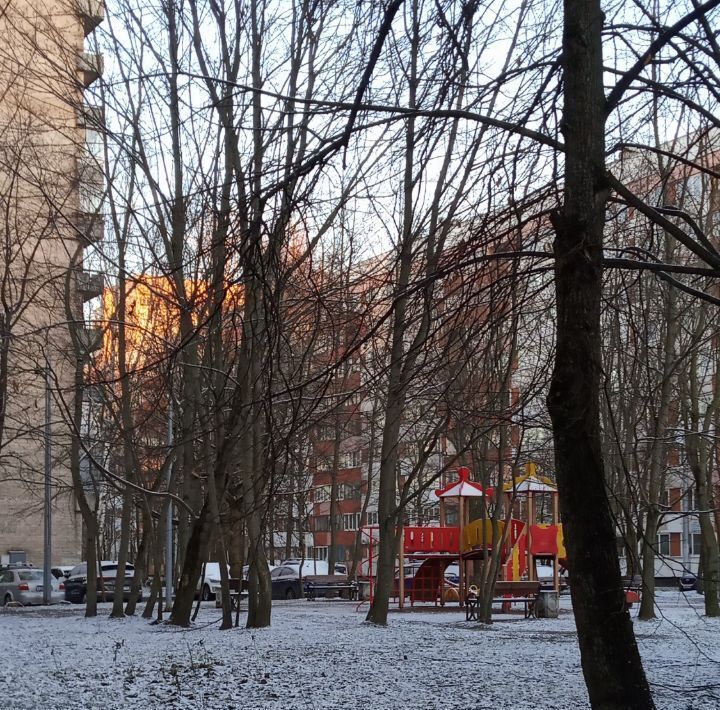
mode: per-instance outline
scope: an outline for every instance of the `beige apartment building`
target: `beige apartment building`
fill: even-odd
[[[0,13],[0,562],[25,561],[43,565],[46,421],[50,422],[51,457],[49,471],[52,517],[52,565],[77,563],[81,556],[81,522],[73,494],[69,462],[70,420],[73,398],[73,374],[77,358],[69,328],[78,332],[83,358],[101,343],[94,333],[83,326],[83,302],[102,294],[102,277],[82,269],[95,242],[102,238],[103,224],[99,211],[103,188],[102,170],[91,149],[94,133],[101,128],[102,114],[86,91],[102,72],[102,56],[88,49],[93,31],[105,16],[102,0],[9,0]]]

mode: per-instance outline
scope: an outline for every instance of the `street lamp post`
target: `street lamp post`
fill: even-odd
[[[51,600],[51,566],[52,544],[51,476],[52,462],[51,437],[51,375],[49,366],[46,362],[45,375],[45,411],[44,434],[44,515],[43,588],[43,604],[49,604]]]
[[[165,565],[165,606],[168,610],[172,604],[173,576],[173,532],[172,528],[173,506],[172,499],[168,498],[167,503],[166,528]],[[170,392],[168,410],[168,429],[167,434],[168,456],[170,456],[170,460],[167,473],[167,490],[169,494],[172,478],[172,463],[173,429],[172,394]]]

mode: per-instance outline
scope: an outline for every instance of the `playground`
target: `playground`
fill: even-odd
[[[469,468],[459,467],[456,480],[434,492],[439,504],[439,525],[405,526],[402,530],[396,568],[394,596],[399,609],[419,603],[468,607],[467,619],[477,618],[477,599],[481,588],[491,576],[487,569],[493,557],[498,557],[495,603],[508,612],[518,602],[525,607],[525,616],[557,617],[559,607],[559,593],[564,585],[563,573],[567,565],[562,524],[559,519],[558,492],[552,480],[538,474],[534,464],[528,464],[526,472],[508,482],[500,492],[473,482]],[[371,553],[361,566],[366,572],[368,595],[371,601],[375,582],[373,552],[378,534],[377,527],[365,526],[362,536]],[[471,518],[472,503],[485,498],[484,510],[497,510],[492,517]],[[539,579],[537,562],[542,561],[542,570],[550,570],[550,578]],[[457,582],[448,580],[447,571],[451,566],[459,571]],[[456,524],[446,524],[451,516]]]
[[[333,600],[275,602],[270,629],[219,631],[220,614],[211,603],[204,603],[195,626],[187,631],[151,625],[139,618],[109,620],[109,604],[101,604],[100,618],[85,620],[76,606],[0,610],[0,637],[12,643],[13,651],[5,656],[0,689],[17,710],[94,707],[136,709],[260,708],[270,710],[341,710],[362,707],[384,710],[494,710],[498,708],[548,710],[589,708],[580,667],[574,620],[567,595],[562,595],[558,619],[524,619],[522,614],[495,614],[492,626],[469,624],[456,613],[438,613],[431,607],[390,612],[388,628],[370,627],[352,602]],[[720,623],[702,617],[702,596],[675,590],[659,592],[659,619],[651,622],[634,621],[639,646],[658,707],[663,710],[696,710],[720,706],[717,670],[720,658],[717,641]]]

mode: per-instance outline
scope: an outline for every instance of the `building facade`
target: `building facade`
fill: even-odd
[[[102,127],[102,111],[85,98],[85,90],[102,74],[102,55],[85,49],[88,38],[104,17],[104,5],[98,0],[18,0],[5,4],[0,19],[0,83],[2,92],[0,150],[0,200],[3,216],[0,228],[4,257],[0,264],[2,300],[2,347],[0,361],[0,562],[25,561],[41,565],[44,552],[44,499],[47,485],[52,508],[51,564],[75,564],[81,557],[81,522],[76,508],[69,465],[70,415],[74,393],[73,376],[77,359],[100,347],[99,333],[83,326],[84,303],[102,293],[102,276],[85,269],[86,249],[103,237],[103,222],[99,212],[104,180],[94,137]],[[45,462],[47,435],[51,444],[49,466]],[[70,328],[79,334],[74,348]]]

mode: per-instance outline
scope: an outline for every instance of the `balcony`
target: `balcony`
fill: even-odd
[[[100,163],[91,154],[86,154],[78,158],[77,166],[78,174],[78,185],[82,192],[98,197],[102,196],[105,190],[105,177]]]
[[[77,68],[82,76],[82,83],[84,88],[88,88],[103,74],[104,66],[104,59],[102,53],[86,52],[81,52],[77,58]]]
[[[88,130],[96,131],[100,132],[104,130],[105,124],[105,116],[104,107],[94,105],[84,104],[78,109],[77,118],[77,123],[78,127]]]
[[[81,348],[85,354],[90,354],[98,350],[102,347],[102,328],[80,328],[77,333]]]
[[[77,14],[81,21],[83,26],[84,36],[86,37],[104,20],[105,14],[104,4],[102,0],[76,0]]]
[[[101,242],[104,238],[104,231],[105,227],[103,214],[95,213],[80,212],[77,216],[75,226],[77,230],[80,234],[86,246]]]
[[[83,302],[85,302],[102,295],[104,287],[104,278],[102,273],[91,273],[83,271],[77,271],[77,281],[78,291],[82,298]]]

